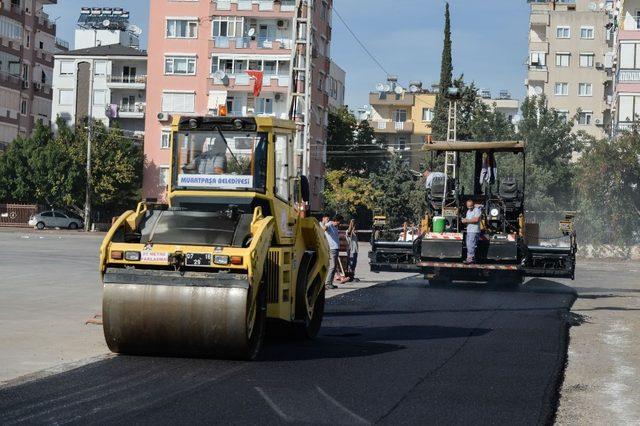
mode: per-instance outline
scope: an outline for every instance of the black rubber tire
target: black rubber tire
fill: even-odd
[[[259,357],[264,339],[266,330],[267,316],[266,287],[264,283],[260,285],[257,303],[257,310],[254,328],[247,345],[246,351],[240,354],[239,358],[251,361]]]
[[[78,226],[76,222],[71,222],[69,225],[68,229],[73,230],[79,229],[78,228]]]
[[[294,327],[298,336],[308,339],[314,339],[317,335],[321,327],[324,313],[325,301],[325,291],[323,283],[316,279],[312,287],[320,286],[321,288],[315,303],[312,316],[310,317],[307,307],[306,294],[306,284],[309,273],[313,264],[313,258],[306,253],[301,262],[296,287],[296,313]]]
[[[45,228],[45,224],[43,222],[39,222],[36,224],[36,228],[40,230],[43,230]]]

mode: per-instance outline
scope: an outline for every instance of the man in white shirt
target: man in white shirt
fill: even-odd
[[[329,246],[329,268],[325,284],[325,289],[336,289],[337,287],[333,282],[335,276],[339,253],[339,233],[338,228],[343,218],[339,215],[334,216],[331,220],[327,214],[322,219],[321,225],[325,232],[325,236],[327,239]]]
[[[475,262],[475,254],[480,234],[480,223],[482,215],[482,211],[480,207],[475,205],[473,200],[469,199],[466,203],[467,211],[466,216],[461,221],[462,223],[467,225],[466,243],[467,249],[467,259],[462,263],[471,264]]]

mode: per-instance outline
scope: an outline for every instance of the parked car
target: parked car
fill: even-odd
[[[83,227],[83,223],[81,219],[76,218],[59,211],[52,210],[41,212],[31,217],[28,224],[35,227],[40,230],[46,228],[59,228],[78,229]]]

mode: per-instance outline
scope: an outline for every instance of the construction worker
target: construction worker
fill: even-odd
[[[475,255],[480,233],[480,224],[482,212],[481,208],[475,205],[474,200],[468,199],[466,203],[467,210],[466,215],[461,221],[463,224],[467,224],[466,235],[467,256],[465,261],[462,263],[470,264],[475,262]]]
[[[325,215],[322,219],[321,225],[324,230],[329,246],[329,268],[325,283],[325,289],[335,289],[338,287],[333,283],[335,276],[336,270],[339,260],[338,258],[339,254],[339,232],[338,228],[342,220],[342,216],[336,215],[330,220],[329,216]]]

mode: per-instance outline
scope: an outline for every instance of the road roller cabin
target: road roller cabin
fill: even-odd
[[[115,353],[181,355],[252,359],[259,354],[266,327],[285,325],[292,335],[314,338],[320,327],[324,310],[324,282],[328,266],[328,248],[324,234],[316,219],[307,217],[308,181],[297,173],[293,163],[295,123],[271,118],[175,117],[172,126],[171,146],[172,158],[166,204],[142,200],[135,211],[127,211],[116,220],[101,245],[100,269],[103,281],[103,327],[107,345]]]

